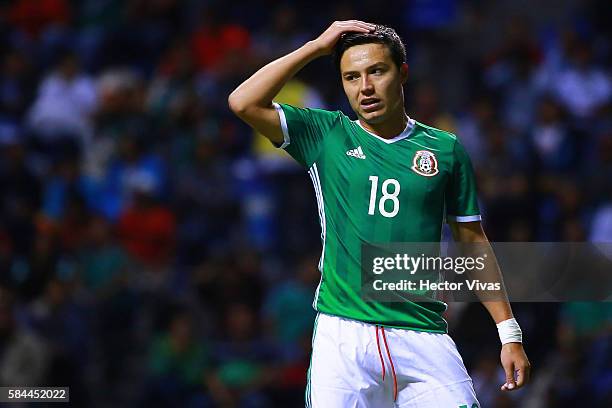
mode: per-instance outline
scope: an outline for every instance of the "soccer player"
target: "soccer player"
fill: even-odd
[[[335,22],[316,39],[263,67],[233,91],[228,100],[231,111],[288,153],[308,171],[314,185],[322,230],[322,252],[319,264],[321,279],[312,304],[318,312],[313,337],[313,348],[306,392],[306,406],[329,408],[362,407],[419,407],[474,408],[479,406],[472,383],[454,343],[447,334],[447,325],[442,316],[446,306],[443,302],[370,302],[360,298],[360,256],[362,244],[378,242],[440,242],[443,219],[449,221],[455,241],[489,243],[481,226],[473,172],[468,156],[454,135],[417,122],[405,113],[403,87],[408,75],[404,45],[393,29],[356,20]],[[344,90],[358,120],[351,120],[341,112],[301,108],[272,102],[283,85],[311,60],[333,53],[336,58]],[[520,388],[528,381],[530,366],[522,346],[521,332],[506,297],[501,300],[482,302],[496,323],[502,344],[501,361],[507,379],[500,389],[507,391]]]

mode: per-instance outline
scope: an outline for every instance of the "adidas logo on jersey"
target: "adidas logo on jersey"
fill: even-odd
[[[361,146],[356,147],[358,148],[348,150],[346,153],[346,155],[361,159],[366,159],[366,158],[365,154],[364,154]]]

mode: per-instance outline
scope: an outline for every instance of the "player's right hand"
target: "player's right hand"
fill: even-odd
[[[333,23],[317,38],[313,42],[319,50],[322,55],[328,55],[332,53],[334,47],[342,34],[349,32],[356,32],[367,33],[373,31],[377,27],[373,24],[357,20],[349,20],[345,21],[336,21]]]

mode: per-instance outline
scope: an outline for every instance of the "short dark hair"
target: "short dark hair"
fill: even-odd
[[[400,37],[394,29],[383,25],[376,25],[374,31],[367,33],[362,33],[352,32],[343,34],[338,41],[334,49],[333,55],[334,63],[337,69],[340,70],[340,60],[345,51],[350,47],[363,44],[376,43],[385,45],[389,50],[393,61],[399,69],[402,64],[406,62],[406,52],[405,47]]]

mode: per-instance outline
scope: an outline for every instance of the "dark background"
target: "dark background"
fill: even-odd
[[[4,385],[68,385],[74,406],[143,406],[302,407],[314,312],[310,307],[319,276],[316,267],[320,253],[319,229],[314,195],[306,173],[255,135],[227,109],[227,94],[258,67],[314,38],[334,20],[355,18],[394,26],[406,43],[411,76],[406,88],[406,107],[411,118],[456,133],[470,154],[476,170],[486,233],[494,241],[579,241],[612,242],[612,136],[610,56],[610,4],[605,1],[483,1],[451,0],[323,2],[210,2],[163,0],[20,0],[0,2],[0,383]],[[534,371],[534,382],[522,391],[508,394],[497,391],[503,382],[496,329],[481,305],[450,304],[448,321],[484,407],[603,407],[612,405],[611,305],[607,303],[514,304]],[[278,101],[350,111],[329,58],[309,65],[283,92]]]

